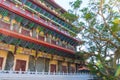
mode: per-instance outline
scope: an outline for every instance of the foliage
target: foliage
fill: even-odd
[[[89,55],[87,54],[90,54],[84,51],[79,51],[81,52],[76,52],[76,56],[80,57],[80,60],[84,61],[83,62],[87,59]]]
[[[80,7],[82,2],[82,0],[76,0],[76,1],[71,3],[73,8],[73,11],[78,12],[77,14],[80,16],[79,21],[78,23],[83,27],[82,31],[79,33],[81,34],[83,38],[82,38],[85,42],[85,46],[87,46],[87,53],[92,53],[89,57],[88,55],[89,60],[89,64],[88,65],[91,70],[91,72],[93,72],[103,79],[104,80],[120,80],[120,73],[116,75],[115,75],[118,69],[118,66],[116,65],[120,64],[120,0],[90,0],[88,1],[88,5],[84,6],[85,7]]]
[[[73,9],[78,9],[82,3],[82,1],[81,0],[77,0],[74,2],[70,2],[71,7],[75,8]]]
[[[67,11],[69,12],[66,12],[60,15],[62,16],[66,19],[69,20],[70,23],[74,23],[74,21],[78,20],[78,17],[75,13],[74,15],[72,11]],[[73,31],[76,33],[78,33],[80,30],[81,29],[75,26],[73,24],[71,28],[72,28],[72,32]],[[71,35],[76,36],[76,34],[72,34],[71,32]]]
[[[73,22],[78,19],[78,18],[79,17],[74,14],[70,12],[66,12],[63,14],[60,15],[62,16],[66,19],[67,19],[71,22]]]

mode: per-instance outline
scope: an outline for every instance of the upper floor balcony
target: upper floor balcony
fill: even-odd
[[[17,21],[21,21],[22,20],[22,23],[23,21],[26,25],[27,22],[28,26],[30,23],[30,26],[32,28],[36,28],[37,24],[36,26],[36,23],[32,22],[33,20],[31,22],[30,20],[28,24],[28,20],[26,20],[27,19],[26,16],[28,15],[24,15],[25,19],[26,18],[24,21],[21,16],[20,18],[19,14],[17,17],[15,16],[17,15],[12,14],[13,15],[9,15],[12,13],[11,12],[7,13],[9,12],[5,13],[7,12],[3,9],[3,11],[1,11],[2,14],[6,16],[8,13],[8,17],[12,17],[10,16],[14,17],[15,17],[16,20],[17,18]],[[55,28],[57,27],[54,27],[54,25],[52,25],[52,23],[45,21],[44,20],[39,18],[40,17],[37,17],[34,15],[31,16],[30,14],[29,17],[32,16],[30,17],[35,17],[35,18],[39,20],[37,21],[43,21],[41,22],[42,26],[46,27],[44,28],[48,27],[47,28],[49,27],[52,32],[54,30],[52,29],[57,29],[61,31],[62,33],[66,33],[62,30],[58,28],[60,27]],[[19,31],[23,30],[22,31],[23,34],[26,33],[25,35],[28,34],[28,35],[32,35],[33,33],[33,36],[35,31],[30,32],[32,31],[30,30],[25,29],[25,30],[22,28],[18,28],[16,27],[15,30],[18,29],[16,30],[21,29]],[[78,41],[77,41],[73,38],[69,36],[66,36],[62,34],[62,36],[58,36],[60,39],[63,35],[64,37],[62,38],[66,37],[66,39],[70,39],[67,41],[77,42],[75,44],[78,44],[80,42]],[[3,7],[5,7],[6,9],[10,9],[9,8],[7,8],[6,7],[5,5],[7,4],[10,5],[8,4],[15,5],[9,2],[5,2],[3,1],[1,5]],[[22,10],[20,8],[14,6],[12,7],[16,9],[14,10],[18,9],[19,9],[18,11],[19,13],[19,11],[22,12],[22,14],[24,12],[26,12],[24,14],[29,14],[29,12],[23,10],[24,11],[23,12],[22,11],[19,10]],[[60,43],[61,46],[61,42],[56,42],[53,40],[47,40],[48,41],[54,43],[52,44],[56,44]],[[20,25],[15,24],[14,26],[20,26],[18,27],[22,26]],[[72,48],[72,46],[68,46],[67,48]],[[56,34],[60,34],[61,35],[59,32]],[[66,45],[65,43],[63,46]],[[11,19],[12,18],[8,19],[11,20]],[[35,25],[33,26],[31,26],[31,25]],[[42,39],[45,40],[46,41],[46,39]],[[14,11],[11,9],[9,10],[11,10]],[[48,23],[50,24],[45,24]],[[31,20],[31,18],[29,19]],[[73,44],[75,43],[71,43]]]
[[[29,0],[31,1],[45,9],[49,12],[62,19],[68,22],[69,24],[69,21],[63,17],[61,17],[62,12],[67,12],[65,10],[57,4],[53,1],[52,0],[48,0],[48,2],[52,2],[53,4],[58,5],[58,7],[62,8],[61,10],[58,10],[51,5],[46,2],[46,4],[44,1],[40,0]]]
[[[21,39],[25,40],[38,44],[40,44],[54,48],[65,51],[69,53],[75,53],[75,47],[68,45],[63,44],[62,41],[58,40],[57,41],[53,39],[46,35],[42,36],[44,35],[39,34],[33,30],[32,31],[27,29],[23,27],[18,25],[18,24],[13,25],[9,22],[5,22],[4,19],[1,19],[0,22],[1,26],[0,24],[0,33],[4,34],[5,35]]]
[[[74,37],[72,36],[77,34],[73,31],[71,30],[73,30],[71,26],[65,23],[64,21],[60,20],[53,15],[49,13],[43,9],[37,6],[31,2],[29,1],[25,1],[27,0],[20,2],[22,0],[18,1],[20,0],[11,0],[14,4],[14,6],[18,6],[17,7],[26,11],[31,14],[35,17],[38,18],[39,17],[44,21],[48,23],[48,25],[50,25],[58,29],[59,26],[59,30],[63,33],[65,34]],[[9,1],[10,0],[5,1],[8,3]]]

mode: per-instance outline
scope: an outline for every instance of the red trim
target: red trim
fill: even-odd
[[[63,20],[64,21],[66,21],[62,18],[57,14],[48,8],[42,5],[40,4],[42,3],[38,3],[37,0],[28,0],[39,6],[51,13],[55,15],[57,17]],[[52,2],[48,0],[47,0],[45,1]],[[66,12],[65,10],[64,12]]]
[[[4,34],[5,35],[10,36],[16,38],[18,38],[24,40],[29,41],[33,43],[43,45],[49,48],[49,47],[52,48],[50,47],[57,49],[57,50],[61,50],[69,53],[74,54],[75,52],[71,50],[61,47],[55,45],[42,41],[32,38],[28,36],[25,36],[21,34],[8,30],[1,28],[0,29],[0,33]]]
[[[24,11],[18,8],[16,8],[14,4],[10,3],[9,4],[4,2],[5,1],[0,1],[0,6],[8,10],[13,12],[26,18],[39,24],[45,27],[58,32],[59,33],[69,38],[74,40],[75,41],[79,43],[80,41],[70,36],[63,33],[54,27],[49,25],[49,24],[39,18],[40,19],[35,19],[34,16],[35,15],[33,15],[27,11],[22,12]]]
[[[54,7],[62,9],[63,12],[68,12],[66,10],[59,5],[53,0],[45,0],[47,1],[53,5]]]

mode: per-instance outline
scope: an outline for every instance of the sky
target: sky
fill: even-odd
[[[69,6],[69,2],[72,2],[76,0],[53,0],[66,10],[71,9],[70,4]],[[81,6],[82,7],[84,7],[86,4],[87,6],[88,0],[83,0],[83,2]]]
[[[74,0],[53,0],[66,10],[70,9],[71,8],[69,4],[69,2],[76,1]]]

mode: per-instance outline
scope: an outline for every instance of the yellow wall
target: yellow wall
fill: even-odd
[[[71,67],[75,67],[75,64],[71,64]]]
[[[11,19],[7,16],[5,16],[4,18],[3,16],[3,20],[9,22],[10,20]]]
[[[2,15],[0,13],[0,18],[2,18]]]
[[[62,66],[66,66],[67,68],[67,73],[68,71],[68,63],[67,62],[63,62],[62,65]]]
[[[67,62],[63,62],[62,65],[64,66],[68,66]]]
[[[29,48],[18,47],[17,52],[17,54],[22,54],[35,56],[36,52],[35,50],[27,49]]]
[[[37,57],[42,57],[51,59],[51,54],[46,53],[42,52],[39,51]]]
[[[60,56],[57,56],[57,60],[64,61],[64,57]]]
[[[2,42],[0,42],[0,49],[6,50],[9,51],[14,52],[14,50],[15,46],[13,45],[6,44]]]
[[[74,64],[69,65],[74,68],[76,70],[76,65]],[[76,72],[77,71],[75,71],[75,72]]]
[[[8,51],[2,50],[0,50],[0,57],[4,58],[3,59],[2,71],[3,70],[4,70],[6,62],[6,58],[7,58]]]
[[[54,60],[50,60],[49,67],[49,71],[51,69],[50,65],[53,64],[57,65],[56,66],[56,73],[58,70],[58,61]]]
[[[65,59],[61,56],[55,55],[53,55],[53,59],[56,60],[64,61],[63,60]]]
[[[15,56],[14,63],[15,63],[13,67],[14,71],[15,70],[16,62],[17,59],[21,60],[25,60],[26,62],[26,69],[24,70],[28,70],[29,59],[29,55],[21,54],[16,54]]]
[[[37,55],[37,57],[43,57],[43,53],[39,51]]]

